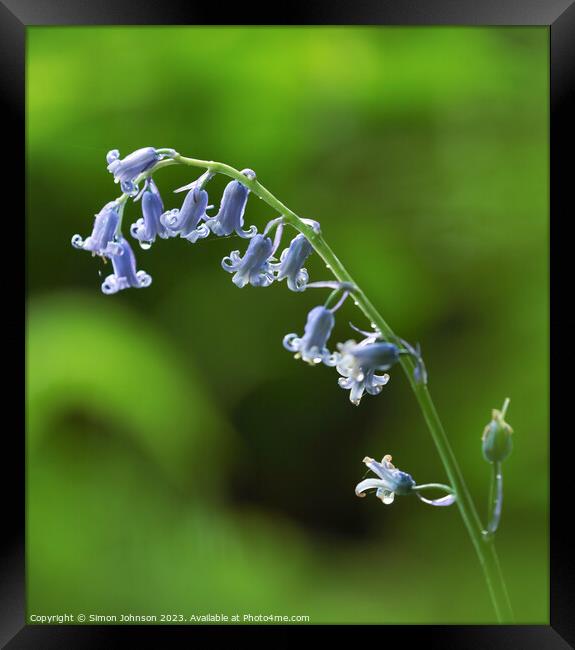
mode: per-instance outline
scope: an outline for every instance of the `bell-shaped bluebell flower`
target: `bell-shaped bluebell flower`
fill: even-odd
[[[198,185],[193,185],[187,194],[180,209],[175,209],[165,212],[160,219],[166,230],[169,236],[174,237],[179,236],[193,243],[199,239],[207,237],[210,231],[206,224],[200,222],[206,218],[206,210],[208,206],[208,193]]]
[[[108,256],[113,254],[118,255],[122,255],[122,248],[115,238],[116,232],[120,218],[117,203],[113,201],[106,204],[102,209],[95,217],[92,233],[84,241],[79,234],[73,236],[71,242],[75,248],[90,251],[95,255]]]
[[[326,345],[335,324],[334,312],[321,305],[313,308],[308,314],[303,336],[301,337],[294,333],[287,334],[282,341],[284,346],[289,352],[294,352],[296,358],[301,358],[312,366],[322,362],[330,367],[336,365],[337,357],[329,351]]]
[[[208,218],[206,222],[211,231],[218,236],[228,236],[234,232],[240,236],[246,238],[253,237],[257,231],[256,227],[252,225],[247,231],[242,230],[244,219],[244,213],[248,198],[249,192],[249,188],[237,180],[233,180],[228,184],[224,190],[218,213],[213,217]],[[248,169],[244,169],[241,173],[251,180],[255,179],[255,171]]]
[[[303,266],[306,260],[313,251],[313,247],[303,234],[298,234],[291,242],[288,248],[284,249],[281,254],[279,263],[272,264],[271,267],[276,275],[276,279],[280,281],[287,277],[287,284],[289,289],[296,292],[304,291],[309,280],[309,276],[307,271]]]
[[[392,504],[396,495],[401,496],[416,494],[421,501],[436,506],[448,506],[455,502],[456,498],[453,489],[448,486],[440,484],[434,484],[417,485],[411,475],[396,468],[392,463],[391,455],[386,455],[380,463],[369,457],[365,457],[363,461],[367,467],[377,475],[377,479],[371,478],[365,479],[356,485],[355,492],[357,496],[364,497],[367,490],[376,489],[376,496],[386,505]],[[422,497],[420,492],[431,489],[446,491],[447,495],[438,499],[432,500]]]
[[[138,288],[142,288],[150,286],[152,279],[145,271],[136,271],[136,262],[134,254],[127,240],[122,238],[119,242],[123,253],[116,255],[114,254],[109,256],[112,261],[113,269],[114,273],[106,277],[101,287],[103,293],[109,295],[131,287]]]
[[[381,392],[382,388],[389,380],[389,374],[377,375],[375,371],[386,371],[399,360],[399,350],[397,346],[391,343],[383,342],[374,342],[373,338],[369,337],[358,344],[353,339],[338,345],[337,371],[342,375],[338,382],[341,387],[350,391],[350,401],[358,406],[365,390],[372,395],[377,395]]]
[[[158,236],[165,239],[168,235],[165,227],[161,222],[160,218],[163,212],[163,203],[157,187],[153,180],[152,178],[146,179],[144,188],[141,193],[142,217],[132,224],[130,232],[134,238],[138,240],[142,248],[148,249]]]
[[[260,234],[257,234],[250,240],[249,245],[243,257],[241,257],[239,251],[235,250],[230,255],[222,260],[222,266],[227,272],[234,273],[232,280],[240,289],[247,284],[258,287],[268,287],[273,281],[273,273],[271,272],[269,259],[272,253],[273,245],[271,239]]]
[[[108,164],[107,168],[109,172],[113,174],[115,183],[120,183],[122,191],[131,194],[136,190],[134,182],[137,176],[151,167],[156,162],[166,156],[171,156],[177,153],[173,150],[162,150],[162,153],[152,147],[144,147],[129,154],[124,159],[120,159],[120,152],[116,150],[109,151],[106,157]]]

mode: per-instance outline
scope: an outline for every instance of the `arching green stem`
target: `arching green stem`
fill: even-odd
[[[479,560],[497,617],[500,622],[512,622],[513,616],[506,587],[492,537],[484,537],[480,519],[426,384],[416,382],[414,378],[415,363],[411,356],[402,355],[399,361],[415,396],[457,499],[458,508]],[[317,232],[277,198],[255,178],[250,180],[238,170],[224,163],[188,158],[178,154],[172,158],[161,161],[136,179],[136,183],[151,175],[160,168],[178,163],[220,173],[242,182],[253,193],[284,217],[284,222],[304,234],[338,281],[355,284],[353,295],[355,303],[370,322],[374,324],[386,340],[401,346],[402,342],[357,284],[324,239],[321,232]],[[124,194],[117,200],[122,203],[129,197]]]

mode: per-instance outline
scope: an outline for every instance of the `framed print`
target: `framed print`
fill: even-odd
[[[385,625],[385,637],[443,648],[567,648],[573,641],[570,547],[567,532],[567,437],[551,420],[551,326],[550,307],[551,260],[551,237],[572,212],[568,164],[574,81],[573,2],[387,2],[293,7],[288,24],[266,15],[218,26],[212,7],[115,3],[114,7],[4,0],[1,6],[4,106],[11,136],[5,222],[25,223],[25,418],[11,430],[5,491],[13,511],[3,553],[2,640],[8,648],[97,647],[129,644],[138,633],[159,640],[194,639],[200,628],[348,626]],[[13,266],[5,284],[18,293]]]

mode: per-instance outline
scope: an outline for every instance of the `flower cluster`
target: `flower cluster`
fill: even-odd
[[[179,236],[193,243],[212,234],[218,237],[236,236],[250,240],[243,256],[239,250],[234,250],[222,260],[221,267],[233,275],[232,280],[237,287],[242,288],[249,284],[255,287],[267,287],[275,280],[288,279],[288,287],[294,291],[305,290],[309,277],[303,264],[312,251],[312,247],[305,237],[298,235],[282,253],[278,262],[274,256],[280,244],[283,231],[283,222],[281,218],[270,221],[262,234],[258,234],[257,226],[253,225],[244,230],[244,215],[250,191],[249,186],[238,180],[233,180],[226,185],[222,196],[217,214],[211,216],[207,215],[208,203],[208,195],[203,186],[213,177],[213,173],[207,172],[197,180],[181,189],[189,190],[180,209],[169,210],[160,216],[160,221],[166,229],[170,237]],[[256,175],[252,169],[245,169],[240,173],[249,181],[255,181]],[[275,227],[276,235],[273,241],[267,234]]]
[[[331,310],[324,306],[316,306],[309,312],[302,337],[295,333],[287,334],[283,340],[284,347],[298,358],[302,359],[311,365],[323,364],[327,366],[335,366],[341,376],[338,381],[340,387],[350,391],[350,402],[358,406],[365,392],[374,396],[380,393],[384,385],[388,383],[390,376],[385,372],[398,362],[402,354],[411,355],[415,361],[414,377],[418,382],[425,375],[423,363],[419,349],[414,348],[400,339],[401,345],[383,340],[379,331],[365,332],[357,330],[365,336],[359,343],[352,339],[337,344],[335,351],[330,351],[327,344],[336,321],[334,314],[350,292],[343,283],[338,286],[343,293],[342,300]],[[309,286],[324,285],[329,283],[317,283]]]
[[[304,266],[313,249],[306,237],[299,233],[281,253],[278,259],[274,256],[281,242],[284,224],[282,217],[270,221],[262,235],[253,224],[244,230],[244,215],[250,191],[247,182],[256,180],[255,171],[246,168],[240,173],[246,178],[246,184],[235,178],[225,186],[217,214],[210,216],[206,213],[211,208],[205,186],[215,174],[210,170],[188,185],[174,191],[188,190],[180,207],[166,210],[158,188],[152,177],[155,164],[165,158],[174,158],[179,155],[172,149],[158,149],[146,147],[131,153],[121,160],[119,150],[112,150],[107,155],[108,171],[113,174],[115,182],[121,185],[123,196],[105,205],[96,216],[92,232],[86,239],[76,234],[72,239],[72,245],[112,261],[114,273],[106,278],[102,286],[103,293],[110,294],[129,287],[145,287],[151,285],[151,277],[143,271],[137,271],[134,253],[121,231],[122,214],[128,197],[141,202],[141,217],[130,226],[130,234],[145,251],[157,240],[179,237],[193,243],[212,235],[219,237],[237,236],[250,240],[247,249],[242,255],[238,249],[222,259],[222,268],[233,274],[232,281],[240,288],[250,285],[256,287],[267,287],[275,280],[287,280],[288,289],[298,292],[305,290],[310,277]],[[320,227],[316,221],[304,220],[316,230]],[[267,235],[274,227],[277,231],[274,241]],[[143,181],[143,189],[139,192],[139,183]]]
[[[105,277],[100,289],[106,296],[130,288],[145,288],[152,284],[151,275],[137,268],[134,251],[122,232],[123,213],[129,200],[140,202],[141,216],[129,227],[129,232],[143,250],[149,250],[158,240],[183,239],[192,244],[209,237],[235,237],[248,242],[243,251],[236,249],[222,259],[221,267],[232,276],[231,281],[239,288],[249,286],[263,288],[284,280],[289,290],[299,292],[312,288],[331,288],[332,292],[324,303],[309,310],[302,334],[290,333],[283,337],[283,346],[297,358],[312,366],[323,365],[337,369],[339,386],[348,391],[351,404],[359,405],[365,393],[376,397],[391,378],[387,372],[399,362],[413,373],[415,384],[427,384],[427,373],[419,345],[414,346],[392,334],[382,322],[381,327],[387,331],[387,339],[373,322],[369,333],[350,326],[364,337],[360,340],[349,339],[330,348],[329,343],[336,321],[335,314],[351,294],[367,315],[371,312],[360,290],[350,282],[328,281],[311,282],[305,265],[315,247],[327,262],[331,258],[339,268],[334,270],[336,277],[349,277],[321,239],[319,222],[298,218],[258,183],[255,172],[247,167],[240,172],[226,165],[182,157],[174,149],[143,147],[121,158],[119,150],[112,150],[106,155],[107,168],[123,192],[119,198],[105,204],[95,216],[91,234],[85,238],[78,234],[72,237],[72,246],[111,261],[113,272]],[[389,454],[379,462],[367,456],[362,461],[377,477],[365,478],[354,488],[356,495],[362,497],[371,488],[384,504],[392,504],[396,496],[416,495],[421,501],[434,506],[449,506],[457,500],[456,490],[439,483],[417,484],[411,475],[396,468]],[[491,504],[492,516],[484,535],[490,536],[496,531],[500,520],[503,496],[502,463],[512,451],[512,428],[503,420],[510,400],[506,400],[502,411],[494,411],[491,423],[485,429],[482,441],[484,457],[493,465],[495,493]],[[157,169],[176,163],[205,168],[205,174],[173,192],[186,192],[181,205],[166,210],[159,190],[152,176]],[[261,233],[254,224],[245,226],[245,213],[251,191],[281,213],[269,221]],[[232,177],[222,193],[217,213],[211,216],[207,185],[218,171]],[[286,225],[294,226],[299,232],[278,255]],[[426,499],[421,493],[428,490],[441,491],[446,495],[435,499]]]
[[[106,204],[96,216],[92,232],[86,239],[76,234],[72,239],[73,246],[112,261],[113,273],[107,276],[102,284],[102,292],[108,295],[132,287],[141,288],[150,286],[152,279],[145,271],[137,270],[134,251],[122,233],[123,211],[129,199],[141,204],[141,216],[130,226],[129,233],[145,251],[159,239],[167,240],[178,237],[193,244],[210,236],[221,237],[235,236],[248,241],[245,251],[234,250],[222,259],[221,267],[232,275],[232,282],[238,287],[265,287],[284,280],[291,291],[301,292],[311,287],[334,289],[325,304],[314,307],[308,314],[303,334],[289,333],[283,339],[284,347],[308,364],[335,367],[340,375],[339,385],[350,392],[350,401],[358,406],[364,394],[377,395],[389,380],[388,370],[398,362],[401,354],[410,354],[416,361],[416,373],[420,380],[425,375],[420,352],[404,341],[385,342],[379,332],[361,332],[365,337],[359,342],[349,340],[330,350],[328,343],[335,324],[335,313],[355,289],[350,283],[330,282],[309,283],[309,274],[304,265],[314,250],[310,241],[303,233],[297,234],[277,257],[286,224],[282,215],[269,221],[261,234],[255,225],[244,226],[245,213],[250,193],[256,183],[256,172],[247,168],[227,184],[221,197],[217,213],[211,217],[208,193],[206,187],[215,174],[208,164],[206,172],[194,181],[173,191],[186,193],[180,207],[165,209],[161,194],[152,176],[160,161],[168,158],[168,165],[181,159],[175,150],[143,147],[121,159],[118,149],[107,153],[108,170],[123,190],[123,195],[116,200]],[[309,219],[301,219],[315,233],[321,232],[319,223]],[[339,301],[332,308],[329,303],[339,297]]]

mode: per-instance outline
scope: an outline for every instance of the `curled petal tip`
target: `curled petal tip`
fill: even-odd
[[[365,479],[357,484],[355,488],[355,492],[357,496],[365,496],[365,492],[370,489],[374,489],[377,490],[382,488],[382,481],[378,479]]]
[[[257,233],[257,228],[255,225],[251,225],[248,229],[249,230],[244,230],[240,228],[236,229],[236,234],[237,234],[241,237],[246,239],[254,237]]]

